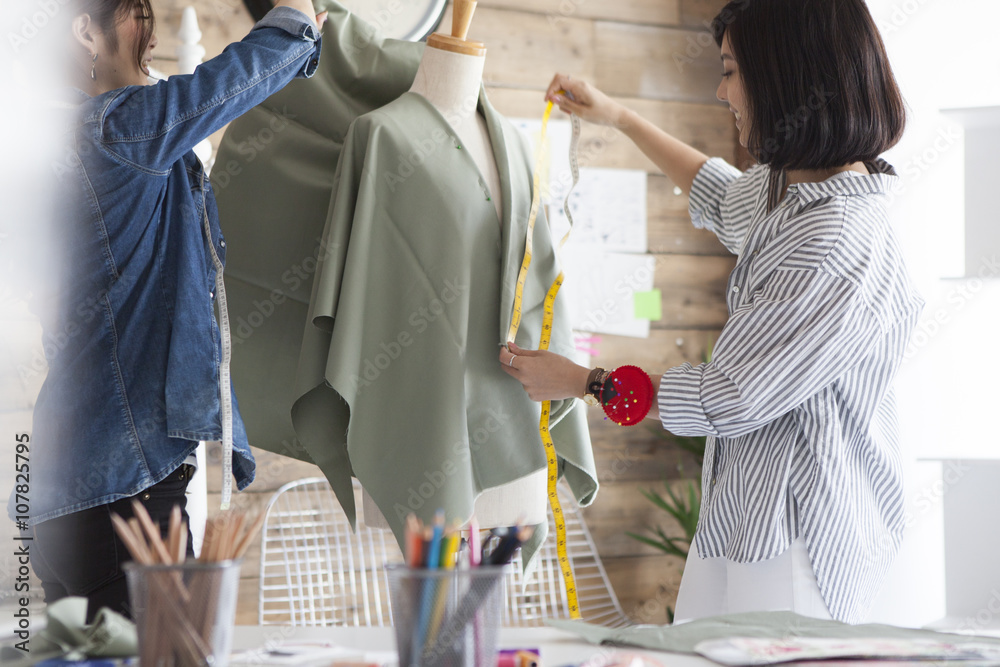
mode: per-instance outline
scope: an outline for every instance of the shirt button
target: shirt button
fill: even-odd
[[[220,240],[220,247],[226,248],[226,244],[224,240]]]
[[[209,294],[211,299],[214,299],[214,291],[210,291]]]
[[[737,293],[740,291],[740,287],[738,285],[734,285],[732,288],[732,292]]]
[[[147,493],[143,493],[141,497],[143,501],[149,501],[151,497],[151,493],[145,492]]]

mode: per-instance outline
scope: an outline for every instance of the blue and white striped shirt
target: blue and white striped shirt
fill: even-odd
[[[710,363],[678,366],[664,373],[659,390],[660,418],[665,428],[678,435],[709,435],[703,469],[703,499],[695,543],[699,555],[749,563],[779,556],[799,534],[804,536],[820,590],[834,619],[852,623],[863,621],[898,549],[905,517],[896,413],[892,383],[923,302],[913,288],[886,213],[885,195],[896,174],[882,159],[869,166],[871,176],[845,173],[822,182],[791,184],[779,207],[767,212],[769,167],[759,165],[743,173],[718,158],[709,160],[698,173],[690,195],[690,212],[694,226],[711,229],[738,260],[728,282],[727,299],[730,317],[717,342]]]

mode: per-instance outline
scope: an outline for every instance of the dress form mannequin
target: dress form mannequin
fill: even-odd
[[[452,36],[434,32],[429,38],[410,91],[421,95],[437,108],[455,132],[477,165],[488,189],[492,194],[491,200],[496,208],[499,221],[503,221],[503,214],[500,179],[485,119],[477,111],[486,51],[484,44],[465,40],[476,2],[469,0],[454,0]],[[547,521],[547,472],[545,468],[503,485],[485,490],[475,501],[474,511],[479,525],[484,529],[517,524],[540,524]],[[362,521],[370,527],[389,527],[377,506],[366,491],[363,495]]]
[[[477,2],[469,0],[454,1],[452,36],[435,33],[430,35],[410,91],[421,95],[437,108],[452,127],[478,166],[492,197],[499,219],[503,219],[502,202],[499,176],[485,120],[477,111],[486,51],[482,43],[467,41],[465,37]]]

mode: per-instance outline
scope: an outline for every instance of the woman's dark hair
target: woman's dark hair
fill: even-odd
[[[904,104],[889,63],[884,44],[864,0],[732,0],[711,23],[715,39],[719,46],[727,35],[741,76],[749,117],[748,150],[757,161],[777,169],[824,169],[873,159],[897,143],[903,133],[906,114]]]
[[[136,46],[135,59],[138,65],[142,67],[142,60],[155,31],[155,21],[151,4],[151,0],[76,0],[76,15],[88,14],[105,36],[109,46],[117,52],[119,47],[118,32],[119,25],[134,12],[141,12],[144,17],[141,37]]]

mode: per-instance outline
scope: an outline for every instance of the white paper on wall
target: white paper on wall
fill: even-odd
[[[598,245],[608,252],[643,253],[647,252],[647,175],[645,171],[617,169],[585,168],[580,170],[580,182],[570,195],[569,204],[573,222],[572,237],[576,243]],[[549,211],[552,227],[557,238],[561,238],[569,224],[563,209],[563,200],[559,199],[550,206]]]
[[[565,298],[570,305],[572,325],[575,330],[644,338],[649,336],[650,320],[636,319],[634,311],[634,295],[638,292],[648,292],[654,288],[655,258],[649,255],[616,253],[608,253],[593,246],[575,246],[571,241],[562,252],[562,262],[566,276],[559,298]]]
[[[574,225],[572,234],[581,244],[600,244],[608,252],[643,253],[647,252],[647,175],[645,171],[601,168],[580,168],[580,180],[571,193],[569,203]],[[546,206],[554,239],[560,239],[570,227],[563,208],[566,197],[572,185],[572,173],[569,156],[572,129],[569,121],[551,120],[547,128],[545,153],[542,158],[541,182],[542,186],[541,200]],[[511,119],[512,123],[525,135],[532,147],[533,154],[537,154],[542,121],[533,119]]]
[[[655,258],[644,254],[647,250],[647,175],[644,171],[594,168],[581,168],[579,181],[568,200],[574,223],[570,239],[560,253],[566,279],[559,298],[569,301],[574,330],[640,337],[649,337],[650,320],[635,318],[634,293],[653,290]],[[548,125],[540,175],[542,185],[541,200],[546,207],[553,239],[558,243],[570,228],[562,206],[573,182],[569,156],[572,130],[570,121],[551,120]],[[536,157],[540,138],[541,121],[537,119],[510,119],[529,141]]]

